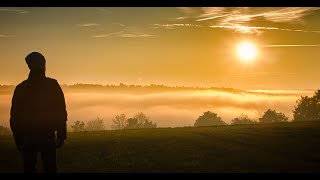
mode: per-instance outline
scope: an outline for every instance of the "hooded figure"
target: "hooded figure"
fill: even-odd
[[[31,52],[25,59],[30,71],[28,79],[16,86],[12,100],[10,124],[14,137],[17,148],[22,154],[24,167],[24,172],[35,172],[37,165],[37,156],[40,152],[45,172],[57,173],[56,160],[56,149],[62,146],[66,137],[66,128],[67,114],[64,95],[60,86],[56,80],[45,76],[46,66],[46,60],[43,55],[37,52]]]

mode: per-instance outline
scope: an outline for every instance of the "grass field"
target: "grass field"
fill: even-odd
[[[114,172],[320,172],[320,122],[303,122],[301,123],[283,123],[273,124],[243,125],[220,127],[178,128],[169,128],[111,131],[69,133],[68,138],[63,147],[58,150],[58,172],[101,172],[105,173]],[[0,172],[22,172],[20,154],[16,151],[12,135],[2,135],[0,138]]]

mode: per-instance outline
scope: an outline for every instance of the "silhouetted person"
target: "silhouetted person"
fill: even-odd
[[[19,84],[15,89],[12,101],[10,124],[18,150],[22,153],[23,156],[24,172],[36,172],[37,159],[38,153],[40,153],[44,168],[44,172],[57,173],[56,158],[56,149],[62,146],[66,137],[66,128],[67,114],[64,95],[60,86],[56,80],[45,76],[46,66],[45,67],[46,61],[43,55],[37,52],[31,52],[25,59],[30,71],[28,79]]]

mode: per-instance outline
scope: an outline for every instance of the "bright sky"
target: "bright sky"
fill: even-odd
[[[117,84],[121,83],[130,84],[155,84],[197,86],[219,86],[247,89],[314,89],[319,88],[320,78],[320,8],[265,8],[261,7],[251,8],[199,8],[149,7],[139,8],[135,7],[123,8],[88,8],[52,8],[2,8],[0,10],[0,84],[16,84],[27,78],[28,69],[24,59],[27,54],[33,51],[40,51],[47,58],[47,76],[57,79],[62,84],[85,83]],[[243,61],[237,51],[238,45],[244,42],[250,42],[257,50],[257,55],[251,61]]]

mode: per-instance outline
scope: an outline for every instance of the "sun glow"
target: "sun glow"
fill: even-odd
[[[252,43],[248,42],[243,42],[239,44],[237,48],[237,54],[241,60],[249,62],[249,61],[253,61],[256,58],[257,54],[257,50],[256,46]]]

